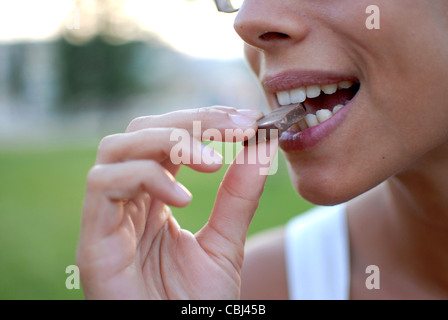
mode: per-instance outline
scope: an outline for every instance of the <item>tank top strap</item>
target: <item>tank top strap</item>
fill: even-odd
[[[347,300],[349,296],[350,268],[349,245],[346,210],[346,206],[344,204],[330,207],[316,207],[305,213],[294,218],[287,224],[285,240],[285,253],[289,295],[290,299],[297,300]]]

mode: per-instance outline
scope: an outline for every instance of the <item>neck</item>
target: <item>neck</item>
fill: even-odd
[[[433,277],[434,281],[448,290],[448,251],[446,247],[448,239],[448,144],[427,155],[412,166],[396,175],[387,182],[385,186],[387,200],[385,204],[387,213],[386,217],[390,233],[389,234],[397,245],[397,251],[409,266],[413,268],[412,272],[429,277]]]
[[[391,178],[387,183],[390,196],[388,201],[392,210],[403,218],[418,221],[425,227],[436,229],[441,229],[448,232],[448,144],[427,155],[412,166]]]

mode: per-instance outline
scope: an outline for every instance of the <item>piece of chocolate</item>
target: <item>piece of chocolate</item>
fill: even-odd
[[[306,116],[306,112],[303,104],[294,105],[281,107],[266,115],[257,121],[258,126],[258,130],[264,129],[266,134],[262,137],[257,132],[256,136],[249,140],[244,142],[244,145],[246,145],[253,139],[257,139],[257,143],[260,142],[260,137],[262,141],[269,140],[271,131],[277,129],[278,131],[278,137],[283,132],[290,128],[293,125],[298,122]]]

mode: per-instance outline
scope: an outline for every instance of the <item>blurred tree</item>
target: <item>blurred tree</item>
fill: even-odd
[[[79,0],[74,3],[74,8],[79,24],[79,28],[63,28],[63,38],[58,41],[58,49],[60,76],[60,97],[58,107],[74,111],[90,108],[109,109],[122,105],[122,100],[130,96],[151,90],[141,73],[150,76],[151,58],[145,59],[144,66],[138,57],[140,53],[149,49],[150,45],[148,41],[143,42],[135,39],[142,38],[143,32],[136,21],[127,16],[124,8],[125,0]]]
[[[76,27],[71,27],[63,28],[63,35],[66,40],[75,44],[82,44],[87,42],[98,35],[107,42],[114,44],[122,44],[137,39],[143,32],[138,22],[127,14],[125,5],[127,0],[76,0],[67,22],[72,25],[74,18],[79,25]]]
[[[106,42],[100,37],[96,37],[82,46],[74,45],[62,39],[58,42],[59,54],[60,86],[60,107],[74,111],[80,111],[86,108],[112,109],[121,105],[122,100],[134,95],[148,92],[152,89],[141,79],[140,72],[148,72],[151,68],[150,56],[146,61],[146,66],[136,66],[136,62],[141,60],[136,57],[139,53],[145,50],[147,44],[142,42],[131,42],[120,45],[113,45]]]
[[[21,43],[12,45],[11,49],[13,53],[11,56],[11,60],[9,61],[10,65],[8,69],[9,73],[8,77],[9,79],[9,93],[13,96],[19,96],[23,94],[24,88],[25,79],[24,71],[22,67],[24,59],[25,49],[24,50],[25,45]]]

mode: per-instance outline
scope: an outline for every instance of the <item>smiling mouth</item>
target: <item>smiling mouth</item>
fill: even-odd
[[[305,107],[307,114],[302,120],[292,126],[288,131],[293,132],[303,131],[309,128],[315,127],[331,118],[353,99],[359,90],[360,86],[360,82],[350,81],[340,81],[340,82],[324,85],[314,85],[306,86],[290,90],[276,92],[277,101],[280,106],[285,106],[293,104],[303,103]]]

